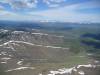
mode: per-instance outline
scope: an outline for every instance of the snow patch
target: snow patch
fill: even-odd
[[[33,67],[18,67],[20,68],[11,69],[4,72],[7,72],[20,70],[32,69],[32,70],[36,68]]]
[[[90,64],[89,64],[87,65],[78,65],[77,68],[83,67],[90,68],[95,66]]]
[[[65,69],[67,68],[59,69],[57,70],[59,71],[49,71],[51,72],[47,75],[51,75],[62,74],[67,74],[65,73],[70,74],[71,74],[73,69],[76,67],[71,67],[73,68]]]
[[[41,72],[39,75],[43,75]]]
[[[34,35],[47,35],[49,34],[39,33],[31,33]]]
[[[24,33],[24,31],[14,31],[11,33],[15,34]]]
[[[40,33],[31,33],[34,35],[42,35],[40,36],[44,35],[48,35],[50,34]],[[61,38],[65,36],[60,36],[52,35],[50,36],[61,37]]]
[[[77,72],[81,75],[85,75],[86,74],[82,71]]]
[[[5,33],[9,31],[9,30],[0,29],[1,32]]]
[[[6,61],[12,58],[6,57],[0,59]]]
[[[74,72],[78,72],[80,75],[84,75],[86,74],[82,71],[79,71],[79,73],[77,69],[81,68],[82,67],[87,67],[85,68],[91,67],[89,68],[94,68],[98,66],[100,66],[100,65],[93,65],[90,64],[86,65],[79,65],[76,67],[69,68],[65,68],[59,69],[55,71],[49,71],[49,74],[46,75],[55,75],[59,74],[57,75],[62,74],[60,75],[65,74],[71,74],[74,70]]]
[[[96,60],[93,62],[98,63],[100,62],[100,61]]]
[[[1,55],[7,55],[7,52],[1,52]]]
[[[6,64],[8,62],[0,62],[2,64]]]
[[[14,51],[16,51],[10,43],[22,43],[35,46],[44,47],[48,48],[61,49],[69,49],[69,48],[57,47],[53,46],[49,46],[37,45],[32,43],[21,41],[12,41],[14,40],[7,42],[2,45],[0,45],[0,46],[9,45],[10,48]]]
[[[18,61],[17,63],[18,65],[22,65],[22,62],[24,61]]]

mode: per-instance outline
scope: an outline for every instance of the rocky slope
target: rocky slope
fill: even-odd
[[[44,32],[40,31],[42,30],[37,30],[33,29],[29,31],[22,31],[8,30],[0,29],[0,66],[2,66],[2,68],[0,68],[1,71],[0,72],[3,70],[4,74],[11,75],[100,75],[100,62],[98,61],[96,61],[96,64],[92,63],[91,63],[84,65],[74,65],[74,67],[70,68],[66,68],[64,67],[60,69],[56,68],[54,68],[55,66],[54,62],[58,64],[62,62],[66,62],[66,58],[72,55],[70,48],[58,47],[58,45],[63,43],[64,41],[64,36],[59,36],[52,34],[51,34]],[[52,69],[50,64],[54,64]],[[42,69],[43,68],[45,69]]]

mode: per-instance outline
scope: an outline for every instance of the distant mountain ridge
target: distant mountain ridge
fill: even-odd
[[[88,25],[89,26],[93,25],[91,26],[96,25],[94,26],[100,25],[99,23],[78,23],[64,22],[31,22],[17,21],[0,21],[0,28],[3,29],[1,28],[9,29],[7,28],[13,29],[14,29],[14,28],[18,30],[18,29],[22,29],[25,30],[25,28],[30,28],[39,29],[52,30],[65,30],[72,29],[74,27],[87,26]]]

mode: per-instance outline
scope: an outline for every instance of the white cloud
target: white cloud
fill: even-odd
[[[37,7],[38,0],[30,0],[32,1],[26,0],[1,0],[0,2],[4,3],[8,3],[13,9],[18,9],[16,10],[20,9],[24,9],[35,8]]]
[[[100,1],[88,1],[90,2],[82,3],[78,4],[78,8],[82,9],[89,8],[98,8],[99,7],[100,9]]]
[[[44,3],[49,7],[58,7],[67,0],[43,0]]]
[[[83,9],[84,5],[85,5],[85,8],[88,8],[88,3],[86,6],[84,3],[80,3],[82,4],[77,4],[64,7],[63,8],[55,9],[48,10],[39,12],[32,12],[29,14],[33,15],[31,14],[37,15],[41,15],[47,18],[47,19],[54,20],[62,21],[71,22],[86,22],[84,21],[88,22],[86,21],[93,22],[100,22],[99,19],[100,19],[100,15],[92,13],[93,14],[85,13],[80,13],[75,10],[81,9],[81,6]]]
[[[43,2],[48,3],[48,2],[53,3],[59,3],[67,1],[65,0],[43,0]]]
[[[37,12],[35,11],[29,12],[25,15],[15,13],[11,12],[9,12],[1,10],[0,13],[0,19],[13,20],[26,20],[30,21],[39,20],[55,20],[59,21],[74,22],[86,22],[84,21],[88,22],[86,21],[93,22],[100,22],[100,15],[93,13],[89,14],[91,13],[81,13],[76,11],[81,9],[88,8],[95,8],[100,7],[99,3],[98,2],[92,3],[94,2],[89,2],[87,3],[83,3],[71,5],[60,8],[54,9],[50,9],[43,11],[37,11]],[[12,1],[13,0],[1,0],[4,2],[6,1],[7,2],[12,4],[10,5],[14,8],[18,8],[16,9],[23,8],[32,8],[32,7],[34,8],[35,6],[32,6],[35,4],[33,3],[38,4],[38,0],[32,0],[33,4],[30,2],[26,2],[29,0],[19,0],[24,2],[22,4],[20,3],[13,4],[13,2],[12,3],[10,2],[8,1]],[[54,7],[56,7],[60,5],[56,3],[53,4],[50,3],[49,5],[49,3],[50,1],[54,1],[56,2],[56,0],[45,0],[46,1],[47,1],[49,6]],[[60,1],[61,0],[57,1],[60,2]]]
[[[49,4],[48,7],[54,7],[52,8],[56,7],[59,7],[61,5],[57,4]]]
[[[3,19],[1,17],[6,16],[12,16],[10,15],[15,16],[17,15],[17,14],[10,12],[3,10],[0,11],[0,19]]]
[[[19,21],[37,21],[41,19],[44,19],[44,17],[40,15],[24,15],[16,13],[3,10],[1,10],[0,13],[0,20],[6,20]]]

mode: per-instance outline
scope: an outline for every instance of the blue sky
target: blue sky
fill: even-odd
[[[52,20],[68,22],[100,22],[100,0],[0,0],[0,20],[7,20],[24,21],[43,21],[47,20],[52,21]]]

